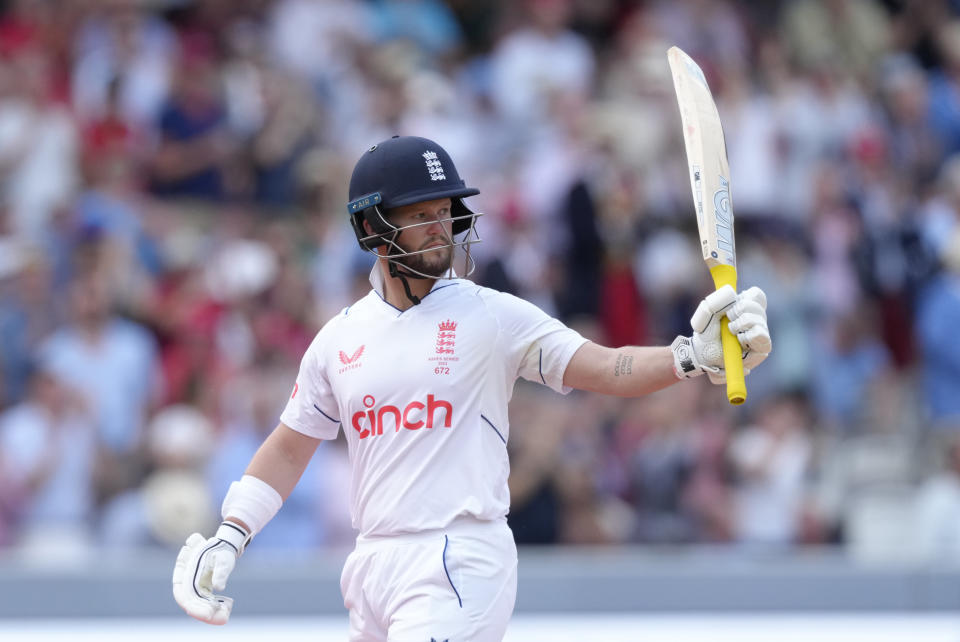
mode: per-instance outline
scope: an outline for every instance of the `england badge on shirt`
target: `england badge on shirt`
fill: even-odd
[[[434,374],[445,375],[450,375],[450,364],[459,360],[456,354],[456,340],[457,322],[453,320],[448,319],[439,323],[436,337],[434,353],[428,360],[434,363]]]

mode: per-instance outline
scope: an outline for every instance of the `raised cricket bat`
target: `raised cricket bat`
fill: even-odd
[[[722,127],[716,106],[702,70],[687,54],[674,45],[667,53],[683,126],[683,135],[703,257],[709,269],[717,289],[728,284],[737,290],[736,258],[733,225],[734,220],[730,191],[730,174]],[[744,377],[741,346],[728,327],[728,318],[721,319],[721,332],[728,399],[731,404],[739,405],[745,401],[747,394]]]

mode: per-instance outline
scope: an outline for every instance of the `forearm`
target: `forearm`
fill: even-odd
[[[319,444],[320,440],[308,437],[280,423],[267,438],[253,457],[245,473],[258,478],[270,485],[286,500],[297,483]]]
[[[571,360],[564,377],[564,384],[582,390],[623,397],[636,397],[645,395],[667,387],[679,381],[673,369],[673,356],[669,347],[645,347],[629,346],[618,348],[608,348],[592,343],[585,343]]]
[[[284,502],[298,482],[315,451],[320,441],[297,432],[281,423],[267,438],[257,451],[247,468],[244,474],[254,477],[268,485]],[[228,511],[223,517],[250,530],[252,525]]]
[[[601,377],[602,384],[609,394],[624,397],[635,397],[645,395],[667,387],[680,381],[673,370],[673,356],[669,347],[645,347],[627,346],[611,351],[606,360]]]

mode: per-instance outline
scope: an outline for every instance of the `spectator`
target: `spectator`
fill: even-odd
[[[65,106],[57,102],[52,92],[51,62],[44,51],[27,43],[0,62],[0,197],[7,201],[9,208],[9,225],[13,233],[27,240],[40,243],[48,232],[54,210],[70,200],[77,185],[78,137],[73,118]]]
[[[438,0],[377,0],[371,5],[378,42],[399,38],[409,40],[424,49],[429,57],[450,55],[461,45],[462,37],[461,30],[450,8],[444,3]]]
[[[699,386],[682,387],[677,386],[632,402],[620,417],[620,423],[616,429],[625,445],[630,444],[623,452],[628,480],[627,497],[634,507],[636,514],[636,532],[632,535],[635,541],[650,544],[661,544],[671,542],[693,542],[699,539],[697,518],[684,503],[698,456],[694,425],[698,421],[694,399]]]
[[[735,4],[725,0],[702,3],[695,0],[661,1],[651,3],[651,18],[668,41],[678,45],[695,58],[707,61],[717,69],[729,69],[741,66],[748,58],[748,40],[743,19],[738,16]]]
[[[510,425],[520,426],[523,430],[517,430],[508,442],[512,473],[508,480],[512,507],[508,517],[508,522],[518,544],[554,544],[560,542],[562,523],[559,489],[554,474],[554,463],[559,456],[563,427],[552,420],[562,421],[559,413],[554,412],[559,404],[547,404],[537,392],[521,384],[510,407],[511,418]]]
[[[150,472],[136,487],[128,489],[111,498],[103,508],[98,537],[102,545],[111,548],[173,547],[192,532],[213,526],[215,512],[214,501],[207,488],[203,474],[203,470],[214,448],[214,428],[210,421],[194,408],[184,405],[172,405],[164,408],[155,415],[145,430],[147,456]]]
[[[739,480],[734,491],[734,530],[736,540],[744,544],[784,548],[798,541],[807,492],[807,479],[813,455],[812,444],[808,433],[810,426],[807,402],[802,394],[782,394],[765,401],[756,413],[756,423],[745,428],[735,436],[730,448],[730,457]]]
[[[739,259],[743,273],[751,275],[751,279],[768,293],[768,320],[778,339],[777,351],[772,352],[768,360],[768,373],[761,380],[750,380],[750,394],[752,398],[759,398],[779,390],[811,387],[816,357],[816,324],[823,305],[823,297],[818,288],[806,249],[803,227],[787,224],[779,226],[769,226],[752,247],[741,253]]]
[[[12,528],[14,540],[21,546],[38,548],[37,553],[48,552],[63,554],[80,552],[93,541],[93,527],[95,512],[94,468],[96,456],[96,433],[85,402],[66,386],[59,376],[47,370],[34,368],[27,381],[27,395],[23,401],[0,414],[0,470],[4,483],[0,491],[2,507],[16,506]]]
[[[873,70],[873,63],[888,45],[889,34],[889,18],[879,3],[872,0],[802,0],[790,4],[784,9],[781,26],[792,56],[802,69],[811,69],[826,64],[851,72],[862,80],[870,81]]]
[[[323,91],[329,88],[331,92],[335,82],[343,80],[345,75],[353,71],[353,57],[359,48],[373,46],[373,34],[363,27],[371,24],[371,12],[366,3],[355,0],[280,0],[273,5],[269,22],[269,38],[272,55],[284,69],[288,69],[304,77]]]
[[[100,11],[90,12],[79,26],[75,35],[75,50],[72,74],[72,96],[79,118],[85,122],[98,120],[111,110],[111,104],[115,102],[117,112],[126,126],[136,130],[150,125],[158,117],[169,92],[176,50],[176,38],[169,24],[158,16],[150,13],[136,0],[113,0],[101,3]]]
[[[817,346],[813,369],[814,399],[818,410],[826,425],[837,432],[849,434],[857,431],[867,390],[871,383],[885,376],[892,364],[889,352],[879,339],[875,329],[875,311],[865,303],[860,310],[848,312],[840,316],[824,329]]]
[[[695,428],[695,464],[684,493],[683,502],[685,509],[691,513],[696,521],[695,527],[698,541],[706,543],[728,543],[734,539],[735,513],[733,506],[733,491],[735,476],[728,454],[730,448],[732,416],[721,409],[717,408],[710,413],[710,418],[702,420]],[[704,403],[707,408],[716,404]]]
[[[524,5],[530,19],[526,24],[503,39],[491,56],[491,98],[502,115],[517,134],[525,134],[521,140],[528,140],[531,133],[535,133],[546,120],[552,101],[566,93],[584,97],[590,89],[595,63],[593,54],[585,40],[568,28],[571,17],[572,5],[571,0],[525,0]],[[532,131],[523,131],[532,126]]]
[[[944,468],[929,477],[921,486],[916,497],[915,508],[914,545],[917,556],[925,562],[942,568],[944,564],[954,566],[960,562],[960,431],[956,425],[952,430],[940,436],[943,444]]]
[[[34,246],[11,241],[0,248],[11,272],[0,287],[0,344],[0,368],[2,366],[5,394],[0,406],[21,400],[25,394],[30,365],[42,340],[53,331],[61,320],[63,311],[51,295],[53,284],[51,268],[46,259]]]
[[[930,74],[929,83],[929,92],[926,98],[928,110],[924,115],[929,121],[929,126],[936,135],[941,150],[946,157],[960,152],[960,97],[958,93],[960,78],[960,22],[955,18],[932,26],[932,36],[935,38],[943,63]]]
[[[160,196],[190,198],[221,201],[227,197],[229,191],[227,171],[229,162],[237,152],[239,145],[227,129],[226,111],[222,99],[221,80],[212,44],[202,36],[195,36],[182,43],[182,53],[173,84],[173,93],[161,112],[158,124],[160,142],[154,159],[152,177],[154,192]]]
[[[136,456],[142,443],[144,421],[151,404],[157,398],[158,368],[155,340],[142,326],[116,316],[112,309],[112,295],[102,274],[91,272],[77,277],[69,292],[70,322],[56,331],[41,344],[39,352],[42,365],[78,392],[89,410],[95,428],[97,445],[98,499],[103,499],[139,480],[142,461]]]
[[[260,79],[262,94],[263,116],[262,123],[250,142],[251,163],[253,168],[254,196],[256,201],[270,208],[287,208],[292,205],[297,194],[296,171],[298,163],[314,143],[316,116],[304,87],[296,78],[275,70],[265,70]]]
[[[960,379],[960,349],[947,338],[960,321],[960,232],[955,232],[943,249],[942,260],[946,269],[924,289],[917,311],[917,324],[918,340],[923,356],[923,392],[929,416],[936,427],[948,426],[960,419],[960,395],[957,390]]]
[[[939,164],[950,151],[950,132],[944,131],[945,125],[930,117],[935,109],[943,110],[942,104],[946,101],[945,90],[942,86],[931,87],[929,79],[915,61],[905,56],[888,58],[883,68],[884,74],[881,86],[887,114],[891,163],[900,172],[908,174],[913,182],[925,185],[934,179]]]

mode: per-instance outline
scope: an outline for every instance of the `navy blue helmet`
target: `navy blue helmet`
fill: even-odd
[[[388,210],[409,204],[443,198],[451,198],[452,229],[454,236],[473,231],[476,215],[460,199],[478,194],[479,190],[466,186],[448,153],[437,143],[426,138],[411,136],[394,136],[367,149],[356,164],[350,180],[348,210],[351,223],[361,247],[371,251],[383,245],[391,246],[387,257],[398,258],[409,255],[396,242],[403,230],[388,221]],[[462,246],[476,241],[456,241],[450,239],[451,246]],[[363,221],[370,223],[372,234],[364,230]]]

